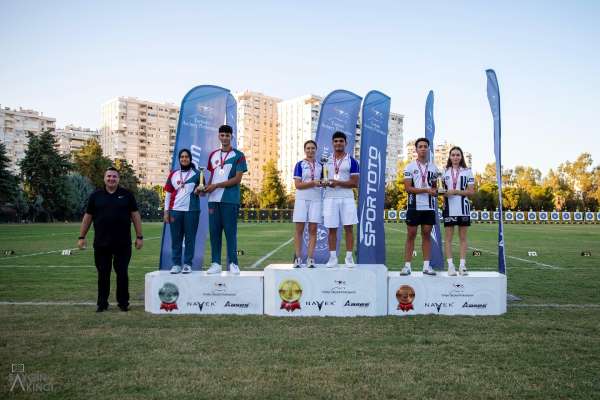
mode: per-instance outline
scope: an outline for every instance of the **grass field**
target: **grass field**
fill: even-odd
[[[600,398],[600,225],[506,225],[506,241],[509,291],[523,300],[509,305],[508,314],[498,317],[451,317],[435,316],[359,318],[299,318],[195,316],[155,316],[143,312],[143,274],[156,269],[159,251],[161,224],[144,224],[145,248],[134,252],[130,268],[131,313],[120,313],[114,306],[114,285],[111,295],[112,306],[108,313],[95,314],[96,276],[91,250],[74,251],[72,256],[61,256],[60,250],[75,247],[78,225],[0,225],[0,250],[16,250],[13,256],[0,256],[0,364],[2,398],[268,398],[438,398],[457,399],[480,398]],[[291,262],[292,250],[292,224],[241,224],[239,228],[240,266],[247,269],[273,250],[282,247],[255,267],[260,269],[273,262]],[[470,232],[470,246],[482,250],[482,257],[469,257],[470,270],[495,270],[496,225],[474,225]],[[52,385],[43,393],[24,393],[18,388],[10,392],[11,364],[24,364],[27,373],[40,373]],[[386,224],[388,268],[396,271],[402,264],[405,225]],[[527,257],[528,250],[536,250],[539,257]],[[581,257],[582,250],[590,250],[593,257]],[[421,264],[419,255],[413,265]]]

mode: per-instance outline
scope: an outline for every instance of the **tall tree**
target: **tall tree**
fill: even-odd
[[[88,178],[76,173],[68,176],[67,180],[68,208],[70,217],[77,220],[82,217],[86,207],[88,198],[94,189]]]
[[[103,152],[101,147],[97,140],[93,139],[89,139],[81,149],[74,154],[74,164],[77,172],[88,179],[95,188],[102,188],[104,184],[103,180],[106,169],[111,165],[111,160],[103,156]]]
[[[137,202],[140,213],[144,219],[160,219],[161,213],[160,215],[159,208],[161,203],[159,193],[153,189],[147,188],[142,188],[138,191],[137,198]]]
[[[137,194],[138,190],[138,186],[140,182],[136,175],[134,170],[132,166],[124,159],[116,159],[114,165],[117,170],[118,170],[120,178],[119,183],[120,186],[131,191],[132,193]]]
[[[34,203],[32,208],[37,215],[45,214],[51,219],[63,217],[67,209],[66,177],[72,166],[68,159],[68,155],[60,155],[56,148],[56,140],[51,131],[47,130],[38,136],[28,132],[29,143],[24,157],[19,163],[24,180],[24,186],[29,200]]]
[[[13,202],[17,195],[18,187],[18,181],[16,177],[9,171],[10,160],[6,154],[6,148],[4,143],[0,141],[0,205]]]
[[[261,208],[272,208],[277,207],[281,208],[285,206],[286,198],[286,193],[280,178],[279,172],[276,166],[275,160],[270,160],[263,166],[264,176],[262,189],[259,195],[259,204]]]
[[[240,197],[241,195],[241,203],[242,207],[249,208],[254,208],[259,207],[259,202],[258,195],[252,190],[247,186],[242,183],[240,188],[241,192]]]

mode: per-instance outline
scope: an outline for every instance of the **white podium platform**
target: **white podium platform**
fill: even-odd
[[[263,314],[263,272],[243,272],[239,275],[232,275],[224,272],[219,275],[209,275],[204,272],[193,272],[189,274],[171,274],[167,271],[155,271],[145,275],[145,310],[150,313],[161,314]]]
[[[499,315],[507,312],[507,281],[505,275],[495,272],[482,272],[470,271],[468,276],[451,277],[444,271],[435,276],[424,275],[420,272],[414,272],[408,276],[402,276],[397,272],[390,272],[388,282],[388,314],[402,316],[420,314],[462,315]]]
[[[273,316],[381,316],[387,314],[387,282],[388,274],[387,269],[384,265],[364,264],[351,268],[342,267],[328,268],[320,265],[313,269],[303,268],[293,268],[291,264],[273,264],[266,267],[264,271],[264,313]]]

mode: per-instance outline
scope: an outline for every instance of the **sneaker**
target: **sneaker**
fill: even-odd
[[[188,274],[192,272],[192,269],[190,265],[184,264],[182,271],[183,274]]]
[[[406,276],[411,274],[411,267],[409,266],[404,266],[401,271],[399,275]]]
[[[220,274],[222,269],[220,264],[216,263],[212,263],[210,267],[206,272],[208,274]]]
[[[171,274],[178,274],[182,272],[182,267],[178,265],[173,265],[170,271]]]
[[[345,264],[347,268],[354,268],[355,266],[355,264],[352,255],[347,255],[345,258]]]
[[[108,310],[108,305],[106,306],[98,306],[96,310],[97,313],[103,312]]]
[[[463,276],[464,276],[468,275],[468,271],[466,266],[460,266],[459,269],[459,274]]]
[[[239,275],[240,273],[240,271],[239,266],[233,263],[230,263],[229,268],[229,273],[235,275]]]
[[[125,305],[120,305],[118,306],[120,310],[120,311],[125,312],[129,311],[129,306]]]
[[[457,274],[455,266],[453,264],[448,266],[448,276],[457,276]]]
[[[330,257],[326,265],[328,269],[329,268],[334,268],[338,266],[338,263],[337,256],[330,256]]]
[[[300,268],[302,264],[302,262],[301,258],[297,257],[299,258],[295,258],[293,267],[296,268]]]
[[[308,258],[307,261],[307,267],[310,268],[315,268],[315,262],[313,258]]]
[[[435,276],[436,274],[436,272],[431,268],[433,267],[429,266],[423,268],[423,273],[424,275]]]

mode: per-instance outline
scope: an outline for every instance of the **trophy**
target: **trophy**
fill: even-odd
[[[447,191],[444,185],[443,179],[443,175],[442,173],[438,173],[437,176],[437,190],[438,194],[443,194],[447,192]]]
[[[328,186],[329,184],[328,171],[328,167],[327,162],[328,164],[329,158],[324,151],[321,157],[320,162],[322,166],[323,172],[323,178],[322,183],[324,186]]]
[[[199,181],[198,188],[200,191],[204,191],[205,189],[205,185],[204,172],[205,168],[204,167],[200,167],[202,168],[199,168]]]

